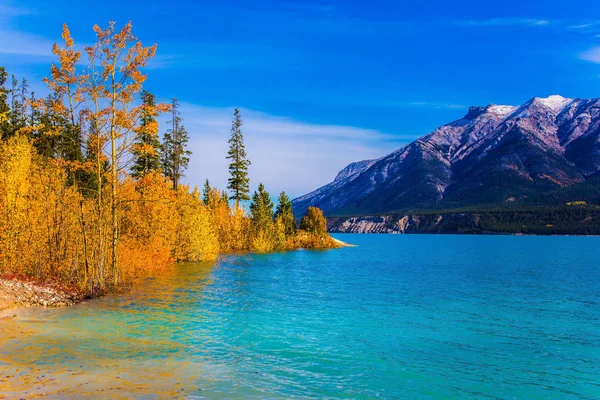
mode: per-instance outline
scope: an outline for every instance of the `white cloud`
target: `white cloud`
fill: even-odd
[[[586,23],[582,24],[574,25],[567,26],[567,29],[583,29],[594,26],[596,24],[592,23]]]
[[[432,109],[466,109],[467,107],[463,105],[454,103],[442,103],[438,102],[420,101],[415,102],[411,102],[407,103],[409,106],[429,108]]]
[[[2,0],[0,0],[0,54],[10,55],[39,57],[52,56],[52,42],[42,37],[15,29],[11,26],[10,21],[15,18],[27,15],[34,13],[30,10],[15,6]]]
[[[0,36],[2,39],[0,42],[0,54],[41,57],[49,57],[53,56],[52,51],[53,42],[42,37],[23,32],[7,29],[0,29]]]
[[[542,26],[549,25],[550,21],[545,19],[525,18],[491,18],[493,19],[475,20],[468,20],[456,21],[457,24],[461,25],[484,26]]]
[[[338,171],[351,162],[360,160],[380,157],[405,144],[406,140],[374,130],[346,126],[314,124],[242,109],[243,129],[248,154],[252,164],[249,171],[253,189],[261,181],[274,196],[283,189],[292,196],[302,195],[333,180]],[[225,188],[228,176],[228,162],[225,158],[227,152],[233,108],[214,108],[182,103],[181,111],[185,126],[190,135],[189,146],[193,153],[186,179],[191,184],[200,186],[207,177],[213,185]]]
[[[0,0],[0,21],[6,19],[13,17],[32,14],[31,10],[30,10],[10,4],[7,2]]]
[[[580,59],[591,62],[600,64],[600,46],[597,46],[586,51],[579,53],[578,56]]]

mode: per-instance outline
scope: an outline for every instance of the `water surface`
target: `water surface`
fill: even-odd
[[[145,398],[312,398],[531,399],[600,399],[600,238],[585,237],[448,236],[426,235],[337,235],[341,239],[359,246],[329,251],[308,251],[227,257],[215,264],[181,264],[172,272],[146,283],[127,294],[89,301],[67,309],[26,309],[9,321],[0,321],[0,396],[48,395],[52,398],[110,397]]]

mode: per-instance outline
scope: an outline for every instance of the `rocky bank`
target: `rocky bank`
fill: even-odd
[[[33,283],[16,280],[12,280],[0,279],[0,311],[13,308],[34,306],[53,307],[58,307],[69,306],[81,300],[82,296],[78,292],[62,290],[55,287],[46,286]]]

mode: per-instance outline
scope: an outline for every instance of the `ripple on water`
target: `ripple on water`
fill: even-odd
[[[173,272],[150,280],[127,294],[85,302],[67,309],[29,309],[19,312],[17,318],[0,322],[0,395],[49,395],[53,397],[180,397],[277,398],[304,397],[331,398],[530,398],[563,399],[600,398],[600,270],[596,267],[600,254],[599,238],[346,235],[343,240],[360,245],[331,251],[307,251],[226,257],[217,264],[181,264]]]

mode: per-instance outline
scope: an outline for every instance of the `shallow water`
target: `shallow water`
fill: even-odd
[[[215,265],[181,264],[174,272],[153,280],[127,294],[90,301],[65,309],[26,309],[9,321],[0,321],[0,397],[47,395],[51,398],[111,397],[138,398],[286,398],[301,397],[330,398],[513,399],[599,399],[600,391],[600,238],[582,237],[451,236],[419,235],[336,235],[359,246],[329,251],[308,251],[227,257]]]

